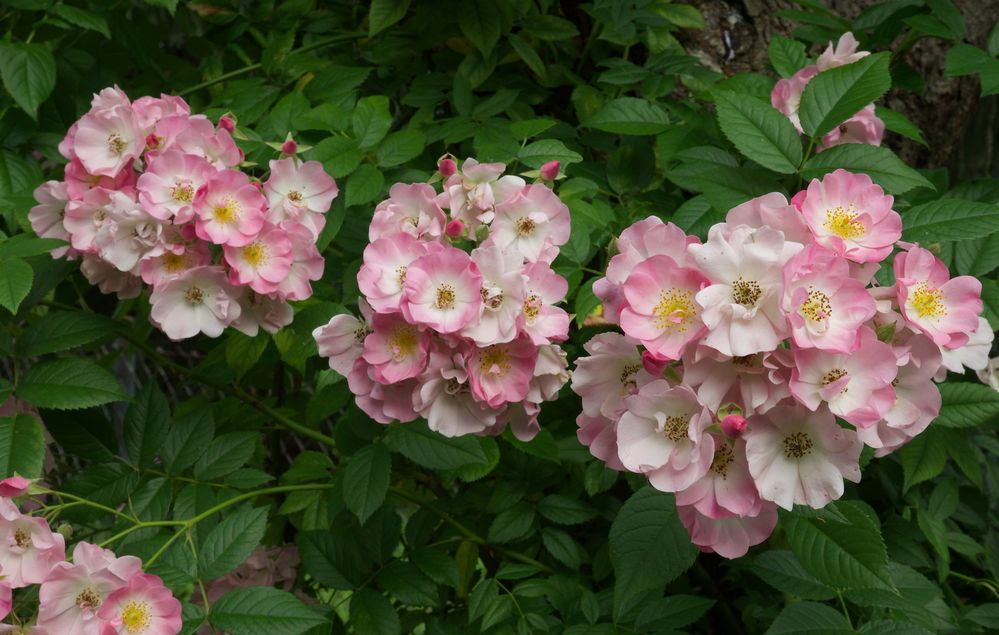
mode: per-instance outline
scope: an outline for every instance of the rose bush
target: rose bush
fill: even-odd
[[[992,175],[947,167],[907,109],[948,75],[988,96],[999,91],[999,30],[981,34],[950,0],[870,3],[844,17],[811,0],[785,11],[765,50],[739,49],[745,15],[671,1],[364,3],[9,0],[0,10],[0,414],[0,632],[46,635],[135,633],[328,634],[791,632],[869,633],[990,632],[999,628],[999,395],[991,351],[999,314],[999,187]],[[922,45],[939,47],[931,68],[911,59]],[[696,37],[717,32],[726,49],[716,55]]]

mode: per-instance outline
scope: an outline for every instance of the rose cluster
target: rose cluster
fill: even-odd
[[[441,160],[442,194],[429,183],[393,185],[389,198],[377,206],[369,228],[369,240],[358,276],[361,318],[340,314],[314,332],[321,356],[328,357],[331,368],[345,376],[360,408],[381,423],[427,418],[430,428],[448,436],[468,434],[498,434],[509,424],[517,438],[530,439],[537,433],[540,402],[553,399],[568,379],[566,355],[556,343],[568,338],[569,315],[557,305],[567,294],[567,281],[549,266],[570,234],[569,208],[543,183],[528,184],[519,176],[503,175],[505,165],[465,160],[460,171],[450,158]]]
[[[0,481],[0,621],[0,632],[11,631],[28,635],[124,635],[141,632],[145,635],[176,635],[182,628],[181,604],[157,576],[142,572],[142,561],[132,556],[117,557],[113,552],[86,542],[76,544],[71,562],[65,558],[65,538],[59,533],[53,532],[44,518],[23,514],[12,500],[27,493],[30,482],[17,476]],[[37,586],[37,619],[19,621],[11,615],[14,592]]]
[[[58,150],[68,160],[63,181],[48,181],[35,190],[36,205],[29,213],[30,224],[39,236],[66,240],[70,246],[53,251],[54,256],[80,257],[82,273],[103,291],[126,299],[140,294],[142,281],[151,286],[151,320],[172,339],[179,340],[203,333],[216,338],[228,325],[254,336],[260,328],[273,332],[292,321],[293,314],[287,300],[304,300],[312,295],[311,282],[322,277],[324,262],[315,245],[338,186],[317,161],[298,161],[293,141],[285,146],[282,159],[269,161],[269,176],[262,185],[239,169],[244,155],[233,140],[234,120],[225,115],[216,127],[205,115],[192,115],[188,104],[177,96],[141,97],[133,102],[117,87],[104,89],[93,98],[91,110],[73,124]]]
[[[827,49],[820,55],[815,64],[808,65],[796,72],[791,78],[778,80],[771,94],[771,104],[790,120],[799,133],[803,132],[798,113],[801,99],[806,86],[814,77],[827,70],[855,62],[871,53],[864,51],[857,51],[858,43],[851,32],[847,32],[840,38],[835,47],[830,43]],[[883,139],[885,128],[884,122],[876,116],[874,104],[869,104],[825,135],[821,140],[817,152],[839,144],[858,143],[879,146]]]
[[[889,196],[867,176],[838,170],[812,182],[789,201],[780,193],[770,193],[738,206],[709,231],[706,243],[655,217],[639,221],[620,234],[617,253],[592,289],[603,302],[605,318],[624,332],[597,334],[584,346],[589,355],[578,360],[571,386],[582,398],[578,438],[611,467],[644,474],[656,489],[675,493],[679,516],[697,546],[733,559],[767,538],[775,526],[778,506],[789,509],[795,504],[819,508],[844,494],[844,480],[860,481],[859,457],[865,444],[882,457],[924,430],[939,413],[942,397],[932,380],[946,368],[985,367],[993,333],[982,313],[981,283],[970,275],[951,278],[944,263],[922,246],[901,241],[902,221]],[[890,270],[875,276],[897,248]]]

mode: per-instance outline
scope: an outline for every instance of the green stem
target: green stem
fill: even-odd
[[[851,630],[853,630],[853,626],[852,622],[845,600],[841,591],[837,591],[838,598],[841,605],[843,614]]]
[[[59,491],[53,490],[42,490],[37,493],[40,494],[51,495],[61,499],[65,498],[71,500],[76,505],[82,505],[92,507],[136,523],[142,522],[130,515],[115,509],[74,495]],[[50,507],[63,507],[61,506],[47,506]]]
[[[182,96],[187,95],[219,83],[256,71],[262,67],[262,62],[256,62],[190,87],[179,92],[178,95]],[[319,40],[290,51],[288,55],[303,53],[327,46],[359,39],[367,37],[367,33],[361,32],[353,32]]]

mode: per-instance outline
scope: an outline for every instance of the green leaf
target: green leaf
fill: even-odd
[[[300,531],[297,537],[297,544],[305,572],[325,586],[336,589],[353,589],[357,583],[352,579],[359,568],[358,560],[362,557],[355,545],[330,531]]]
[[[361,163],[364,158],[364,151],[358,147],[358,141],[350,137],[333,136],[322,140],[309,152],[308,158],[322,162],[327,172],[335,178],[345,177],[352,173]]]
[[[16,474],[29,478],[41,478],[46,447],[44,433],[38,419],[30,415],[22,414],[16,416],[0,418],[0,478],[5,478]]]
[[[542,139],[531,143],[522,148],[518,155],[518,159],[527,166],[533,168],[539,168],[545,163],[554,160],[560,161],[562,168],[569,164],[581,162],[583,158],[580,154],[566,147],[562,141],[551,139]]]
[[[755,99],[726,91],[717,90],[713,92],[715,100],[719,125],[725,135],[744,156],[765,167],[784,174],[794,174],[802,160],[802,148],[799,135],[786,117],[769,105]]]
[[[993,330],[999,330],[999,284],[995,280],[987,279],[982,279],[982,298],[984,306],[983,315],[989,322]]]
[[[894,132],[919,143],[924,146],[928,145],[920,129],[916,125],[903,115],[893,110],[880,106],[876,106],[876,116],[884,122],[886,130]]]
[[[535,15],[524,26],[524,30],[539,39],[547,41],[561,41],[569,39],[579,35],[579,31],[575,24],[565,19],[551,15]]]
[[[944,198],[912,207],[902,213],[903,225],[903,239],[907,241],[929,243],[951,240],[955,241],[982,238],[999,230],[999,204],[982,203],[960,199]]]
[[[363,588],[354,594],[350,603],[350,621],[356,633],[361,633],[373,635],[400,635],[403,630],[397,613],[389,601],[381,594],[371,589]]]
[[[0,260],[5,260],[9,258],[25,258],[49,253],[56,248],[67,245],[66,241],[57,239],[36,237],[29,234],[19,234],[5,240],[0,240]],[[0,189],[0,194],[4,188],[12,192],[25,186],[20,183],[11,183],[10,185],[4,184]],[[0,160],[0,176],[5,172],[9,173],[12,165]],[[11,153],[0,154],[3,159],[11,159],[15,161],[21,160]],[[16,181],[22,178],[28,179],[24,183],[29,183],[32,176],[24,174],[14,176]]]
[[[575,498],[555,494],[544,497],[538,506],[538,510],[544,517],[553,522],[564,525],[572,525],[586,522],[597,516],[597,511],[587,504]]]
[[[999,267],[999,231],[984,238],[961,241],[954,244],[955,265],[958,273],[965,275],[984,276]]]
[[[688,595],[672,595],[665,598],[649,604],[641,611],[636,619],[636,626],[642,630],[680,629],[700,619],[715,603],[713,599]]]
[[[819,635],[853,635],[854,631],[841,613],[825,605],[812,602],[800,602],[784,608],[764,635],[800,635],[804,634]]]
[[[164,440],[161,456],[168,472],[172,474],[179,474],[197,462],[206,451],[214,436],[215,427],[211,409],[200,409],[183,416],[177,417],[166,436]]]
[[[388,450],[382,444],[375,444],[363,448],[351,457],[344,471],[343,478],[343,495],[347,508],[356,515],[362,524],[383,504],[389,486],[391,471],[391,458]]]
[[[805,570],[790,551],[782,550],[771,550],[762,553],[753,559],[751,571],[762,580],[779,591],[808,600],[828,600],[837,596],[835,591],[819,581]]]
[[[659,134],[670,127],[669,116],[663,108],[656,104],[643,99],[631,97],[620,97],[606,103],[587,120],[581,124],[586,127],[618,134],[643,136]]]
[[[488,0],[475,0],[463,3],[458,18],[459,27],[467,39],[482,53],[483,57],[488,58],[499,39],[501,34],[502,15],[495,2]]]
[[[244,562],[259,545],[266,531],[269,510],[265,507],[256,508],[244,506],[231,513],[212,529],[203,542],[199,551],[198,560],[199,577],[204,580],[211,580],[221,577]]]
[[[383,173],[373,165],[363,164],[354,172],[348,178],[346,185],[345,204],[349,206],[373,202],[382,195],[384,191],[385,181]]]
[[[53,312],[47,314],[29,326],[17,340],[18,354],[23,357],[33,357],[62,351],[91,343],[101,338],[115,333],[118,327],[116,323],[102,315],[77,312]]]
[[[167,9],[167,10],[171,15],[175,14],[179,0],[142,0],[148,5]]]
[[[66,358],[43,361],[28,368],[17,385],[16,392],[18,397],[38,407],[57,409],[75,409],[92,407],[115,401],[123,401],[128,399],[128,395],[123,392],[114,376],[104,368],[88,360]]]
[[[308,607],[292,594],[272,587],[248,587],[231,591],[212,604],[209,616],[209,623],[219,629],[238,635],[303,635],[316,627],[328,624],[328,620]]]
[[[690,567],[697,555],[697,550],[690,542],[689,536],[677,516],[673,497],[645,486],[630,497],[618,512],[609,533],[610,557],[616,576],[614,595],[614,614],[616,619],[634,609],[645,591],[659,590]]]
[[[489,528],[488,539],[490,543],[499,543],[512,542],[525,536],[530,530],[534,523],[535,513],[529,506],[524,503],[520,503],[499,513],[494,519]]]
[[[405,15],[410,4],[410,0],[372,0],[369,12],[369,37],[372,37],[391,26],[402,19]]]
[[[42,174],[37,162],[33,161],[28,161],[14,153],[4,149],[0,149],[0,197],[8,197],[20,194],[26,194],[30,197],[30,190],[42,180]],[[22,256],[33,255],[32,253],[27,254],[10,251],[13,243],[24,241],[34,245],[35,241],[50,240],[37,238],[25,234],[23,239],[19,235],[0,243],[0,253],[4,258],[18,255]],[[61,245],[65,245],[65,241],[60,240],[58,244],[48,243],[54,245],[48,249]],[[30,207],[31,203],[25,206]]]
[[[527,139],[542,133],[554,126],[558,124],[556,121],[548,119],[528,119],[510,123],[510,129],[513,135],[518,139]]]
[[[106,38],[110,39],[111,37],[107,23],[103,16],[74,6],[62,4],[58,4],[50,9],[56,15],[69,23],[87,30],[95,31],[101,34]]]
[[[258,432],[234,432],[221,435],[214,439],[207,447],[204,453],[197,461],[194,466],[194,476],[201,481],[210,481],[228,475],[245,464],[251,457],[255,451],[258,438]]]
[[[373,147],[383,139],[390,129],[392,121],[388,97],[381,95],[375,95],[359,99],[352,114],[352,128],[354,135],[359,141],[359,147],[364,149]]]
[[[546,66],[533,48],[517,35],[511,33],[507,35],[507,39],[518,55],[528,68],[540,78],[545,79],[547,74]]]
[[[54,57],[47,47],[41,44],[11,43],[0,43],[0,73],[4,86],[20,107],[34,119],[37,119],[38,106],[49,96],[55,86],[56,78],[56,67]]]
[[[778,34],[774,34],[771,39],[769,45],[769,57],[774,68],[783,78],[789,78],[806,65],[807,57],[804,44],[796,40],[789,39]]]
[[[864,144],[841,144],[828,149],[810,158],[805,164],[802,174],[804,179],[818,178],[837,169],[843,169],[853,172],[860,172],[868,174],[874,182],[880,184],[889,194],[900,194],[918,187],[935,189],[932,183],[918,172],[907,165],[887,147],[881,147]]]
[[[827,70],[814,77],[806,86],[800,102],[799,114],[804,132],[814,139],[818,139],[851,117],[860,110],[883,95],[891,87],[891,79],[888,68],[890,57],[888,53],[875,53],[850,64]]]
[[[826,518],[791,515],[785,519],[784,526],[790,546],[804,569],[820,581],[836,589],[890,587],[891,582],[886,570],[887,552],[878,525],[858,505],[845,501],[835,503],[835,509],[849,521],[845,523]]]
[[[14,258],[0,262],[0,304],[13,314],[16,314],[21,303],[30,291],[34,276],[31,266],[22,260]]]
[[[545,528],[542,532],[542,541],[545,547],[554,558],[571,569],[578,569],[582,561],[581,557],[580,548],[567,532],[562,530],[550,528]]]
[[[934,424],[950,428],[967,428],[979,426],[995,421],[999,415],[999,393],[988,386],[970,382],[946,382],[938,385],[942,398],[942,408],[939,416]]]
[[[476,438],[471,436],[449,438],[430,430],[423,421],[403,424],[394,424],[390,426],[384,441],[388,447],[418,464],[431,469],[453,470],[469,464],[487,464],[488,460]]]
[[[124,424],[125,446],[129,456],[136,466],[144,468],[152,466],[165,441],[170,423],[170,408],[166,397],[156,384],[154,380],[150,380],[135,396],[129,405]]]
[[[421,154],[426,144],[426,136],[418,130],[402,130],[388,135],[381,143],[376,154],[378,164],[382,167],[392,167],[400,165],[415,158]]]
[[[378,582],[379,586],[403,604],[411,606],[436,607],[440,606],[440,599],[435,582],[422,573],[416,565],[406,562],[396,560],[389,563],[378,575]]]

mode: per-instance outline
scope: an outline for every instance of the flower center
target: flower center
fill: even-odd
[[[935,320],[944,317],[947,312],[943,302],[942,293],[941,289],[930,289],[925,282],[920,282],[916,287],[910,299],[910,304],[920,318],[929,318]]]
[[[653,320],[656,327],[663,331],[674,332],[674,331],[683,332],[687,330],[692,320],[698,314],[693,302],[693,292],[686,290],[673,288],[660,291],[658,304],[653,308]]]
[[[679,443],[688,437],[689,427],[689,418],[681,415],[666,416],[663,430],[666,437],[674,443]]]
[[[235,222],[238,214],[239,208],[238,204],[231,197],[225,197],[222,202],[214,207],[213,211],[214,215],[214,219],[217,223],[225,225]]]
[[[354,336],[356,341],[361,342],[372,332],[370,328],[365,324],[361,324],[354,332]]]
[[[171,252],[168,252],[163,255],[162,261],[164,269],[171,273],[176,273],[182,271],[186,268],[186,259],[184,255],[175,254]]]
[[[832,312],[831,301],[828,295],[823,292],[809,286],[808,294],[805,301],[799,309],[799,313],[808,320],[814,322],[826,322],[831,316]]]
[[[287,197],[290,200],[295,203],[299,203],[302,201],[303,197],[301,193],[295,190],[293,190],[288,192]]]
[[[262,264],[267,261],[269,253],[266,246],[261,241],[255,241],[243,248],[242,252],[244,260],[253,267],[258,267]]]
[[[762,295],[762,290],[758,282],[751,280],[743,280],[741,277],[732,283],[732,298],[734,302],[748,308],[752,308]]]
[[[394,361],[401,361],[411,356],[416,352],[418,340],[418,334],[416,328],[407,324],[395,327],[387,341],[389,348],[392,352]]]
[[[622,369],[619,378],[624,394],[633,394],[637,388],[637,383],[635,379],[635,374],[642,368],[641,364],[634,363],[630,364],[626,364]]]
[[[185,292],[185,299],[190,305],[195,306],[202,304],[204,299],[204,293],[198,286],[190,286]]]
[[[467,387],[456,379],[454,378],[450,378],[445,382],[444,391],[451,396],[467,392]]]
[[[524,307],[524,313],[528,325],[533,325],[538,318],[543,303],[541,297],[535,293],[531,293],[525,298]]]
[[[438,286],[436,293],[436,298],[434,307],[439,310],[447,310],[455,308],[455,290],[453,286],[447,283],[443,283]]]
[[[783,445],[784,455],[789,459],[799,459],[809,455],[812,451],[814,445],[809,435],[804,432],[795,432],[784,438]]]
[[[729,465],[734,461],[734,452],[729,444],[722,442],[717,445],[713,461],[710,468],[713,473],[719,476],[724,480],[727,480],[727,472]]]
[[[861,221],[856,220],[857,216],[851,206],[848,210],[841,207],[837,207],[832,210],[827,210],[826,215],[826,219],[823,226],[826,230],[843,239],[855,239],[863,237],[866,233],[866,229]]]
[[[842,368],[836,368],[827,372],[822,376],[821,381],[822,385],[828,385],[838,380],[847,375],[847,371]]]
[[[404,285],[405,280],[407,271],[407,266],[400,266],[395,269],[396,276],[400,287]]]
[[[108,150],[112,155],[120,157],[124,152],[127,146],[127,142],[117,133],[111,133],[107,140],[107,146]]]
[[[484,349],[479,358],[478,364],[480,373],[502,377],[511,369],[511,357],[506,347],[502,345],[492,345]]]
[[[181,203],[189,204],[193,201],[194,193],[194,187],[189,183],[177,183],[171,190],[171,195],[174,201]]]
[[[526,217],[522,217],[516,222],[516,227],[518,235],[528,237],[536,228],[536,224],[534,220]]]
[[[495,310],[500,308],[502,306],[504,299],[504,292],[502,288],[494,285],[483,285],[480,291],[481,298],[484,304],[487,308]]]
[[[90,587],[87,587],[76,596],[75,602],[78,607],[83,610],[89,610],[93,612],[97,611],[101,605],[102,601],[101,595]]]
[[[31,544],[30,533],[26,530],[22,528],[19,528],[14,530],[14,541],[16,546],[22,548],[28,548]]]
[[[148,603],[133,600],[128,602],[124,607],[122,611],[122,625],[126,628],[128,633],[141,633],[147,629],[151,623],[151,610]]]

